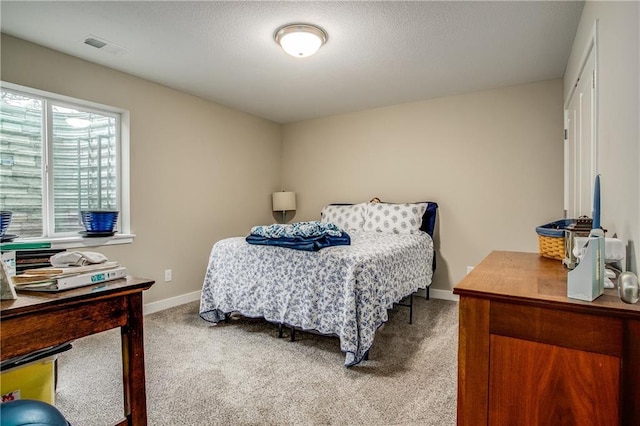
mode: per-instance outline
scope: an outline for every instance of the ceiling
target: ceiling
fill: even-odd
[[[580,1],[499,1],[495,2],[427,1],[400,2],[382,1],[193,1],[73,1],[0,1],[1,32],[280,123],[285,123],[485,89],[562,77],[565,69],[584,3]],[[328,41],[315,56],[301,59],[287,56],[274,41],[273,34],[281,25],[298,22],[317,24],[328,32]],[[107,47],[99,49],[83,43],[90,36],[107,41]]]

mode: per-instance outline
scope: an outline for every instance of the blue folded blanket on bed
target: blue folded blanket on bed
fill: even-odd
[[[289,238],[285,237],[279,238],[268,238],[250,235],[246,237],[246,241],[251,244],[262,245],[268,245],[284,247],[298,250],[313,251],[317,251],[323,248],[341,245],[350,245],[350,236],[344,232],[343,235],[338,237],[329,235],[316,237],[310,237],[304,238],[300,237],[296,238]]]
[[[267,226],[256,226],[251,229],[250,235],[246,237],[246,241],[251,244],[279,246],[299,250],[312,251],[316,251],[326,247],[342,245],[350,245],[350,236],[334,224],[329,222],[311,221],[313,222],[299,222],[292,224],[275,224]]]

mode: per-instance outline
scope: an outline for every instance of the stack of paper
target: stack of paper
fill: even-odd
[[[22,274],[11,277],[14,285],[17,290],[58,291],[99,283],[125,277],[126,275],[126,268],[121,266],[114,261],[84,266],[58,268],[52,267],[27,270]]]

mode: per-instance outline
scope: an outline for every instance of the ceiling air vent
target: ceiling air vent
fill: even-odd
[[[127,49],[123,47],[104,39],[91,34],[88,34],[84,40],[84,44],[91,46],[114,55],[121,55],[127,52]]]
[[[84,43],[88,45],[92,46],[99,49],[107,45],[108,44],[104,42],[92,37],[89,37],[85,39]]]

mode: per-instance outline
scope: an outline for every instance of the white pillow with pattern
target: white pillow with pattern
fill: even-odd
[[[366,210],[364,230],[398,234],[414,234],[419,233],[422,222],[422,217],[427,209],[427,203],[406,203],[402,204],[388,203],[369,203]]]
[[[323,208],[321,212],[321,222],[331,222],[344,230],[348,230],[353,229],[358,230],[362,230],[364,225],[365,219],[366,203],[359,203],[361,204],[345,205],[328,205]]]

